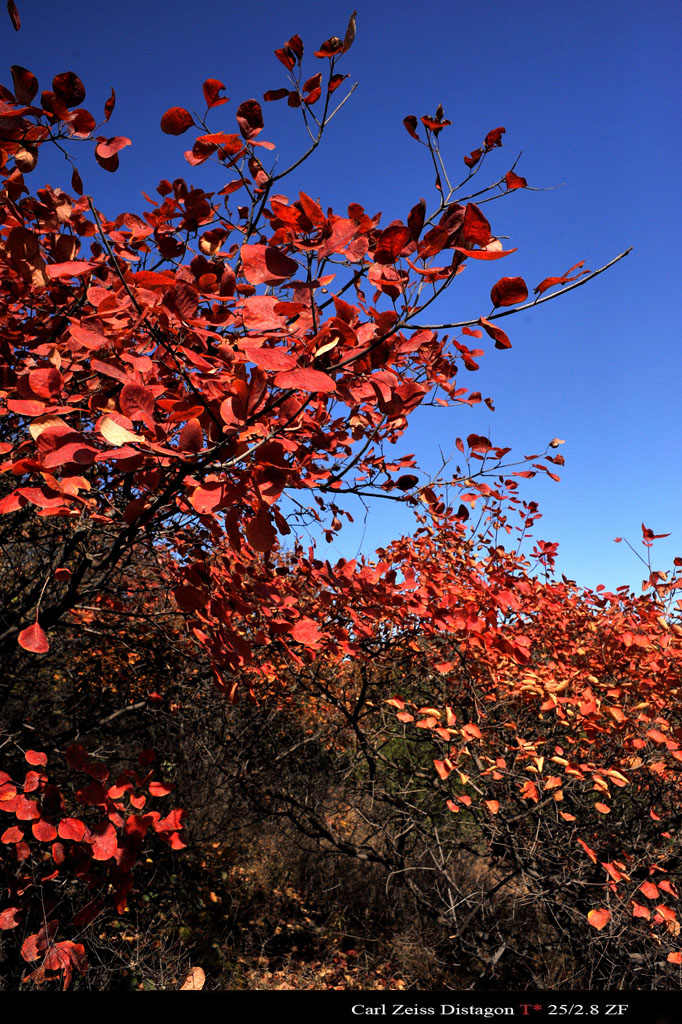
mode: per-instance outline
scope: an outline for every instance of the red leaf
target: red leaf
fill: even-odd
[[[491,299],[495,307],[510,306],[525,301],[528,297],[528,290],[523,278],[519,277],[512,278],[504,277],[497,282],[491,290]]]
[[[404,247],[410,240],[410,230],[403,225],[396,225],[390,226],[383,231],[379,237],[374,256],[376,262],[382,264],[389,264],[394,262],[399,256]]]
[[[425,115],[420,118],[425,127],[433,132],[436,137],[443,127],[451,125],[451,121],[438,116],[434,118]],[[442,108],[439,109],[442,114]]]
[[[172,107],[165,112],[161,120],[161,128],[164,133],[172,135],[178,135],[182,134],[190,128],[194,123],[192,115],[184,108],[180,107]]]
[[[470,155],[463,158],[466,165],[468,167],[471,169],[479,162],[483,154],[483,150],[479,148],[472,151]]]
[[[416,130],[418,121],[415,115],[408,115],[403,120],[403,124],[409,134],[418,141],[420,140]]]
[[[356,37],[357,27],[357,11],[353,11],[350,17],[344,38],[342,52],[347,52],[353,43]]]
[[[184,810],[176,808],[169,812],[166,817],[157,820],[154,826],[155,831],[159,832],[179,830],[183,828],[182,822],[182,818],[184,814]]]
[[[150,782],[148,787],[150,795],[157,797],[163,797],[171,793],[171,789],[157,781]]]
[[[7,9],[15,31],[19,31],[21,26],[20,16],[14,0],[8,0]]]
[[[219,96],[220,92],[225,89],[225,85],[219,80],[213,78],[209,78],[204,81],[202,88],[207,107],[209,109],[227,102],[228,98]]]
[[[244,149],[244,144],[240,136],[235,133],[218,132],[204,135],[198,137],[194,144],[193,151],[200,155],[209,149],[213,152],[213,147],[219,147],[222,151],[221,156],[228,155],[232,156],[241,153]]]
[[[318,203],[304,192],[299,192],[299,201],[306,216],[316,228],[324,225],[326,219],[322,210]]]
[[[296,366],[296,358],[281,348],[249,348],[248,353],[249,361],[266,371],[277,372],[286,371],[290,370]]]
[[[72,840],[78,842],[82,841],[88,833],[88,830],[83,822],[78,819],[69,817],[62,819],[58,826],[58,833],[61,839]]]
[[[516,248],[509,250],[489,249],[482,249],[474,250],[465,248],[458,246],[454,246],[455,251],[459,252],[468,257],[480,260],[487,261],[499,259],[504,257],[517,251]]]
[[[148,389],[141,385],[131,383],[124,386],[121,391],[119,398],[119,403],[122,413],[131,419],[141,419],[146,422],[153,421],[153,414],[155,406],[153,394]]]
[[[70,463],[77,463],[81,465],[91,465],[98,450],[87,445],[81,436],[70,431],[65,435],[57,428],[50,428],[42,433],[38,442],[39,449],[46,452],[42,461],[43,467],[47,469],[51,469]]]
[[[51,280],[58,280],[64,278],[81,276],[95,268],[95,264],[90,262],[82,261],[67,261],[67,262],[48,265],[45,269],[46,276]]]
[[[22,841],[24,837],[24,833],[16,826],[12,826],[4,831],[0,838],[0,842],[7,845],[11,844],[15,844]]]
[[[507,349],[512,347],[509,339],[505,332],[488,321],[481,317],[478,322],[479,322],[489,336],[494,339],[496,348],[501,349]]]
[[[40,842],[52,842],[57,836],[57,832],[53,825],[48,822],[42,820],[32,824],[32,832],[35,838]]]
[[[71,323],[69,327],[69,332],[72,338],[79,344],[90,350],[94,350],[105,347],[108,343],[106,337],[102,334],[93,330],[84,327],[76,323]]]
[[[285,317],[275,311],[280,303],[276,297],[264,295],[254,295],[247,298],[244,302],[242,309],[243,324],[251,331],[281,330],[285,323]],[[254,344],[245,350],[250,354]]]
[[[20,950],[22,958],[27,962],[31,962],[39,958],[41,952],[45,947],[45,938],[38,933],[34,933],[26,938],[22,945]]]
[[[212,483],[202,487],[196,487],[192,493],[189,500],[192,505],[199,514],[209,514],[219,507],[224,498],[224,489],[222,484],[218,483]]]
[[[98,164],[105,170],[110,173],[114,173],[119,167],[119,158],[117,153],[108,158],[102,157],[95,149],[95,158]]]
[[[652,529],[647,527],[643,522],[641,525],[643,537],[645,541],[649,541],[668,537],[672,534],[669,533],[659,534],[655,534]]]
[[[274,246],[258,245],[243,245],[241,249],[242,265],[244,275],[251,284],[264,284],[279,283],[296,273],[298,269],[298,264]]]
[[[40,626],[38,622],[35,623],[21,631],[18,636],[18,642],[21,647],[30,652],[38,654],[43,654],[48,652],[49,648],[49,643],[46,634]]]
[[[22,795],[18,795],[14,802],[14,812],[17,819],[22,821],[40,820],[40,813],[38,809],[38,805],[35,800],[30,800]]]
[[[458,241],[467,248],[476,245],[485,246],[490,242],[491,238],[490,224],[477,206],[470,202],[466,207],[464,219],[459,232]]]
[[[334,36],[331,37],[321,44],[319,50],[315,51],[315,56],[321,58],[330,58],[342,52],[344,47],[344,42],[338,37]]]
[[[302,87],[302,93],[307,94],[318,90],[321,84],[322,74],[319,72],[306,80]]]
[[[288,70],[293,70],[296,62],[295,55],[291,54],[285,46],[274,51],[275,55]]]
[[[112,137],[108,139],[100,138],[95,151],[97,156],[104,160],[109,160],[122,149],[132,144],[129,138],[119,136],[117,137]]]
[[[499,127],[488,132],[485,138],[485,142],[484,142],[486,150],[490,149],[497,146],[501,147],[502,145],[501,136],[505,133],[506,129],[503,127]]]
[[[263,95],[264,102],[270,102],[282,99],[289,95],[289,91],[286,87],[274,90],[268,90]]]
[[[112,88],[110,96],[105,102],[104,107],[104,119],[106,123],[110,118],[115,106],[116,98],[115,92],[113,88]]]
[[[581,261],[567,270],[564,275],[545,278],[534,290],[536,294],[540,294],[557,284],[564,284],[578,279],[590,272],[584,269],[578,274],[571,277],[572,271],[584,266],[584,261]]]
[[[21,912],[21,908],[17,907],[9,907],[0,912],[0,930],[9,930],[17,926],[19,923],[16,917]]]
[[[416,486],[420,479],[415,474],[403,474],[395,482],[398,489],[404,492],[410,490]]]
[[[297,642],[307,647],[315,649],[321,645],[323,637],[316,622],[308,617],[304,617],[297,621],[291,629],[291,636]]]
[[[93,860],[104,861],[114,857],[118,847],[116,830],[110,822],[102,833],[94,835],[91,840],[92,852]]]
[[[89,136],[96,126],[96,121],[92,114],[88,111],[84,109],[75,110],[70,123],[71,129],[76,135],[84,137]]]
[[[59,371],[53,367],[31,370],[28,376],[29,387],[34,394],[41,398],[50,399],[56,398],[59,394],[63,385],[63,379]]]
[[[338,74],[338,73],[331,76],[328,85],[328,92],[331,94],[340,86],[343,81],[350,76],[347,74]]]
[[[44,778],[39,772],[29,770],[26,774],[24,780],[23,787],[24,795],[39,789],[41,782]]]
[[[303,43],[300,37],[296,34],[289,39],[282,48],[273,51],[283,65],[289,70],[293,69],[296,63],[302,59],[304,50]]]
[[[275,377],[275,383],[278,387],[285,388],[300,389],[305,391],[331,393],[336,390],[335,381],[328,375],[320,371],[308,368],[300,368],[282,372]]]
[[[15,492],[11,492],[1,499],[0,500],[0,514],[6,514],[16,511],[24,506],[26,502],[21,496]]]
[[[30,749],[25,751],[25,759],[27,763],[33,766],[42,766],[46,765],[48,759],[45,753]]]
[[[492,445],[489,439],[484,436],[471,433],[467,438],[467,443],[472,451],[484,453],[491,450]]]
[[[511,191],[520,188],[527,187],[527,180],[523,177],[518,175],[511,169],[505,176],[505,180],[508,190]]]
[[[320,98],[321,94],[321,87],[317,87],[304,97],[304,102],[309,106],[313,104]]]
[[[14,64],[11,68],[13,83],[14,94],[18,102],[22,104],[30,104],[36,95],[39,87],[37,79],[35,75],[24,67]]]
[[[78,76],[73,71],[68,71],[57,75],[53,79],[52,86],[55,94],[62,103],[68,108],[76,107],[80,105],[85,98],[86,92],[84,85]]]
[[[262,130],[264,125],[261,106],[256,99],[250,99],[241,103],[236,112],[236,118],[239,125],[242,136],[248,140],[256,137]]]
[[[418,203],[413,206],[408,215],[407,224],[411,240],[417,241],[424,225],[426,209],[426,205],[425,200],[421,199]]]
[[[276,540],[276,534],[271,522],[269,512],[263,511],[253,518],[246,524],[245,531],[248,541],[255,550],[263,552],[269,551],[273,546]]]
[[[191,418],[183,427],[180,434],[179,443],[181,449],[188,452],[197,453],[203,448],[203,432],[199,420],[195,418]]]

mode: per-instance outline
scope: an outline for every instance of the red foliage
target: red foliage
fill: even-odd
[[[653,578],[650,599],[587,593],[548,579],[557,547],[538,540],[529,562],[487,539],[477,547],[464,524],[471,508],[485,506],[496,532],[513,532],[503,509],[520,505],[514,477],[530,477],[564,461],[546,451],[509,464],[506,449],[475,433],[457,443],[467,467],[421,487],[412,457],[385,454],[403,436],[412,413],[435,391],[442,406],[476,404],[482,396],[458,385],[460,365],[474,371],[483,352],[419,323],[434,297],[452,285],[468,259],[486,261],[507,256],[481,208],[447,191],[438,171],[435,205],[417,202],[406,217],[384,225],[354,202],[341,214],[302,192],[290,197],[278,190],[289,171],[266,167],[263,110],[255,98],[236,107],[236,132],[212,132],[183,107],[171,107],[161,118],[161,131],[172,136],[198,129],[186,159],[191,167],[213,158],[229,176],[216,194],[180,179],[161,181],[143,216],[123,212],[112,221],[97,210],[73,168],[75,197],[49,185],[31,195],[25,182],[45,144],[88,140],[100,165],[113,172],[130,138],[98,135],[94,115],[78,108],[86,89],[71,70],[56,76],[36,107],[37,78],[16,65],[1,100],[3,197],[0,239],[0,404],[4,492],[0,514],[59,518],[73,535],[88,523],[90,543],[70,542],[48,578],[7,613],[5,639],[33,654],[46,655],[51,632],[86,621],[77,606],[82,585],[98,580],[150,537],[157,542],[178,607],[214,663],[219,687],[227,670],[242,672],[253,690],[281,700],[282,665],[307,665],[319,658],[342,673],[349,659],[367,659],[367,639],[397,631],[425,639],[434,668],[447,679],[455,658],[464,654],[482,690],[466,721],[447,706],[422,709],[400,702],[399,719],[434,735],[435,771],[446,789],[452,776],[477,783],[467,806],[498,821],[510,806],[548,805],[569,822],[560,802],[576,787],[594,787],[597,814],[584,833],[596,849],[621,791],[679,771],[682,752],[666,709],[680,661],[680,627],[662,616],[661,603],[680,583]],[[30,909],[38,864],[46,860],[40,892],[72,873],[86,889],[90,908],[110,886],[119,911],[126,905],[135,862],[149,833],[180,849],[181,811],[149,811],[146,797],[163,798],[169,791],[148,773],[130,772],[111,782],[107,769],[76,747],[67,754],[71,770],[89,776],[68,794],[50,783],[44,753],[26,751],[33,770],[22,779],[2,775],[0,806],[12,822],[1,838],[16,860],[13,889],[0,913],[0,928],[13,929]],[[318,522],[330,537],[341,527],[340,494],[405,502],[418,512],[418,532],[381,550],[377,561],[327,563],[291,535],[300,519]],[[346,78],[333,70],[356,36],[355,14],[343,37],[330,37],[315,53],[330,63],[302,82],[303,42],[294,35],[275,54],[290,76],[289,87],[264,96],[317,110],[318,143],[331,117],[329,99]],[[57,937],[62,927],[48,905],[42,925],[21,946],[35,982],[57,973],[65,987],[86,962],[81,944]],[[633,893],[625,836],[622,854],[603,863],[611,909],[594,907],[588,921],[600,930],[624,912]],[[559,724],[560,744],[494,718],[512,697]],[[420,120],[425,145],[440,168],[440,132],[450,124],[441,108]],[[523,279],[502,277],[491,291],[494,307],[518,304],[529,295]],[[471,177],[503,139],[498,127],[465,160]],[[209,77],[202,85],[207,111],[227,102],[222,81]],[[506,333],[479,314],[472,317],[501,350],[511,347]],[[677,917],[661,903],[650,926],[655,934]],[[561,277],[545,278],[535,292],[569,281],[581,262]],[[522,506],[523,534],[538,516],[533,503]],[[511,170],[501,179],[509,192],[527,184]],[[403,119],[407,132],[421,143],[416,115]],[[456,488],[458,513],[441,497],[445,486]],[[458,814],[464,797],[452,792],[447,805]],[[112,90],[102,125],[115,108]],[[660,536],[643,526],[646,544]]]
[[[38,983],[58,974],[65,989],[69,986],[74,969],[81,972],[88,967],[84,946],[67,939],[55,940],[64,927],[76,933],[111,900],[120,914],[125,908],[133,883],[133,873],[146,833],[155,834],[173,849],[181,849],[182,811],[173,810],[163,818],[158,810],[140,810],[147,797],[166,797],[171,790],[152,779],[152,771],[128,770],[111,783],[107,767],[91,758],[82,747],[72,746],[65,754],[72,769],[91,779],[77,791],[64,792],[50,781],[45,753],[27,750],[26,760],[45,769],[39,774],[29,771],[23,778],[14,780],[6,773],[0,773],[0,810],[18,823],[5,829],[0,839],[9,857],[5,881],[10,885],[3,898],[11,903],[0,910],[0,929],[11,930],[23,923],[25,936],[31,924],[49,921],[24,939],[20,953],[28,964],[40,959],[40,965],[24,979]],[[75,877],[85,889],[82,906],[70,922],[59,922],[57,917],[63,881]],[[68,813],[71,806],[80,816],[74,817]],[[30,833],[24,823],[31,821]]]

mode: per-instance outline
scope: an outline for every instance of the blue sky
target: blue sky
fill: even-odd
[[[497,352],[488,341],[479,373],[463,374],[462,383],[493,397],[497,410],[459,408],[420,415],[404,443],[425,470],[436,468],[439,444],[450,451],[457,436],[479,431],[521,453],[540,451],[554,435],[566,439],[561,484],[537,477],[525,489],[545,513],[534,536],[560,542],[559,568],[585,585],[640,585],[643,568],[615,536],[629,537],[639,549],[641,521],[672,538],[656,543],[654,564],[665,569],[682,549],[682,489],[680,485],[680,209],[679,54],[682,44],[678,4],[665,0],[644,7],[629,0],[578,0],[570,5],[491,2],[460,4],[374,1],[358,8],[358,38],[341,66],[360,87],[330,128],[326,143],[282,189],[293,194],[300,188],[338,210],[355,201],[390,220],[405,217],[416,199],[433,197],[433,175],[424,150],[408,137],[401,124],[404,115],[432,113],[440,102],[454,125],[441,135],[442,149],[454,174],[465,168],[461,158],[479,145],[488,129],[505,125],[505,147],[494,152],[489,174],[502,175],[522,149],[518,171],[534,186],[557,186],[550,191],[520,192],[484,207],[496,233],[510,236],[518,251],[500,263],[467,267],[438,309],[443,319],[465,319],[489,312],[489,288],[499,276],[523,276],[531,290],[545,276],[559,274],[582,258],[592,270],[632,244],[634,252],[605,275],[558,301],[504,321],[514,348]],[[85,145],[80,166],[86,190],[108,214],[141,209],[141,190],[151,193],[160,179],[182,176],[210,189],[219,181],[208,166],[192,171],[182,157],[192,135],[174,139],[160,134],[159,117],[171,105],[203,110],[201,82],[209,76],[225,81],[231,101],[211,114],[212,130],[235,131],[234,111],[240,102],[286,84],[284,70],[271,53],[295,32],[303,38],[310,75],[323,65],[311,53],[328,35],[344,35],[351,5],[297,0],[242,5],[119,0],[116,6],[76,0],[65,6],[38,0],[17,0],[23,25],[16,34],[6,20],[0,43],[2,81],[11,86],[9,64],[22,64],[36,73],[43,89],[59,71],[75,70],[88,88],[84,105],[98,117],[112,85],[118,96],[109,131],[132,138],[115,176],[100,170]],[[354,554],[360,542],[366,552],[410,527],[410,520],[388,503],[372,509],[366,523],[332,545],[320,545],[330,557]],[[274,141],[283,164],[306,141],[294,110],[264,103],[265,137]],[[62,160],[41,160],[30,183],[68,186],[70,171]]]

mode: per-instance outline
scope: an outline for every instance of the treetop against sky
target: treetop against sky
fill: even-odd
[[[676,178],[680,144],[670,125],[677,65],[676,12],[672,3],[660,3],[644,18],[634,4],[577,2],[569,13],[537,1],[514,10],[497,1],[483,6],[434,3],[423,16],[409,3],[374,3],[358,11],[358,34],[345,72],[359,87],[327,131],[324,144],[287,184],[287,191],[306,188],[326,206],[341,207],[353,183],[353,199],[386,222],[405,216],[417,189],[429,181],[428,155],[402,129],[403,116],[431,112],[441,103],[452,126],[441,137],[443,153],[454,174],[488,129],[505,125],[504,147],[491,153],[490,172],[502,175],[521,152],[516,171],[541,192],[518,190],[494,206],[496,227],[517,250],[505,260],[504,274],[524,277],[531,288],[549,272],[560,274],[581,259],[592,270],[632,245],[635,251],[611,271],[563,300],[515,317],[512,351],[495,354],[488,345],[474,386],[494,399],[495,411],[483,404],[467,410],[420,409],[400,449],[414,452],[423,476],[436,471],[458,436],[477,431],[521,454],[541,450],[554,435],[566,439],[561,484],[537,477],[527,489],[544,512],[535,534],[560,542],[559,568],[586,585],[640,584],[644,569],[614,536],[638,540],[641,521],[673,536],[656,550],[662,568],[676,551],[682,509],[676,468],[679,382],[677,285],[680,267],[674,239],[679,206]],[[132,139],[114,176],[89,159],[79,162],[85,188],[110,215],[143,208],[142,189],[153,195],[159,179],[185,176],[207,188],[220,187],[219,168],[210,163],[191,172],[184,158],[185,141],[159,132],[160,116],[169,106],[202,107],[201,82],[212,75],[225,83],[230,102],[211,112],[211,131],[234,131],[234,113],[240,101],[283,85],[282,68],[268,54],[295,32],[307,41],[327,38],[331,24],[342,35],[349,13],[342,4],[302,2],[217,9],[208,3],[121,3],[114,11],[78,0],[65,12],[40,0],[19,5],[23,31],[6,30],[0,47],[8,85],[10,63],[37,69],[50,78],[68,66],[87,84],[89,109],[100,108],[114,87],[117,99],[109,130]],[[359,503],[351,504],[356,523],[323,549],[330,558],[370,550],[412,526],[412,519],[397,503],[386,502],[380,514],[366,517]],[[498,268],[491,265],[464,275],[432,311],[443,321],[485,313]],[[277,145],[271,157],[283,168],[306,141],[299,115],[283,102],[264,103],[265,137]],[[40,179],[69,189],[70,166],[56,154],[41,156]],[[311,76],[319,62],[305,52]]]

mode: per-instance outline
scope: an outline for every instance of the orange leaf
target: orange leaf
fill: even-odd
[[[590,858],[596,865],[597,862],[597,858],[595,853],[582,839],[578,838],[577,841],[581,846]]]
[[[180,990],[198,990],[202,989],[205,983],[205,973],[201,967],[192,967],[181,987]]]
[[[610,911],[604,908],[590,910],[587,916],[589,924],[597,930],[602,930],[607,925],[611,918],[611,914]]]
[[[460,731],[465,740],[474,739],[482,739],[482,734],[476,723],[467,723]]]

